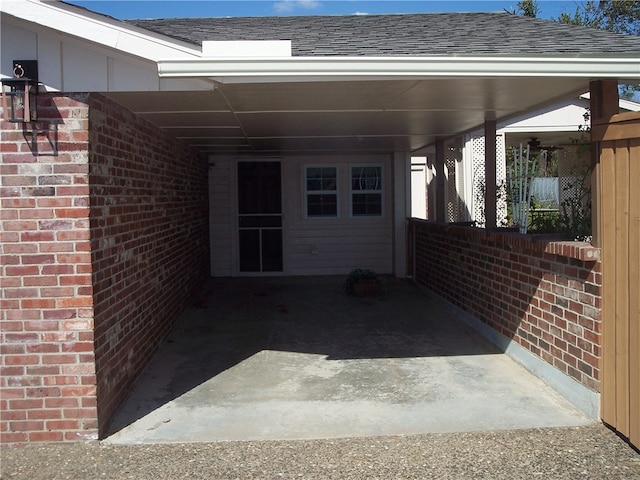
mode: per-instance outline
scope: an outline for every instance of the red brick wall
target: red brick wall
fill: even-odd
[[[589,245],[576,242],[548,242],[532,236],[487,231],[468,227],[448,226],[413,220],[411,225],[415,227],[415,280],[446,299],[592,390],[598,391],[600,378],[599,361],[601,350],[601,263],[597,261],[599,251]]]
[[[32,126],[2,122],[0,134],[2,184],[0,188],[1,316],[0,439],[4,444],[90,439],[104,434],[113,413],[201,282],[208,276],[208,216],[206,160],[100,94],[64,94],[68,96],[40,95],[39,117],[48,132],[40,132],[32,143]]]
[[[14,443],[89,439],[97,437],[96,384],[93,348],[93,322],[89,217],[88,159],[87,151],[88,101],[87,95],[53,96],[40,97],[39,114],[49,132],[38,132],[35,144],[31,124],[24,131],[21,124],[1,123],[0,140],[1,162],[0,219],[1,285],[1,323],[0,434],[2,443]]]
[[[95,347],[98,390],[99,434],[104,435],[113,414],[130,389],[132,383],[156,351],[175,321],[209,273],[207,160],[165,134],[155,127],[101,95],[92,95],[90,99],[90,154],[91,234],[95,319]]]

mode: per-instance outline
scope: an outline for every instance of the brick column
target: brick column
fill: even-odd
[[[42,96],[39,103],[39,123],[25,125],[2,122],[0,136],[1,172],[0,209],[1,295],[1,414],[0,431],[2,443],[97,439],[96,380],[94,358],[92,277],[89,222],[88,151],[88,95],[81,95]]]

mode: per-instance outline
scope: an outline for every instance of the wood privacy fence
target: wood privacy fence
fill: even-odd
[[[602,420],[629,439],[636,447],[640,447],[640,113],[634,112],[616,115],[592,127],[592,142],[600,142],[599,167],[599,195],[598,199],[603,282],[602,287],[602,315],[601,414]]]

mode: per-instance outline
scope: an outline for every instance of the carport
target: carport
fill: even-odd
[[[220,58],[159,62],[161,79],[205,78],[211,83],[210,91],[139,93],[109,93],[109,97],[206,155],[209,159],[211,275],[230,276],[267,273],[271,267],[243,268],[242,235],[245,220],[239,195],[241,171],[238,164],[273,162],[281,172],[282,210],[249,211],[253,216],[278,214],[281,219],[274,224],[272,216],[254,226],[258,229],[281,228],[281,246],[274,273],[289,275],[343,274],[357,267],[402,277],[407,275],[406,220],[411,211],[410,158],[429,146],[435,153],[431,158],[442,181],[445,174],[445,140],[483,125],[487,138],[495,137],[496,119],[508,117],[553,100],[570,97],[589,88],[590,63],[575,60],[576,76],[549,77],[547,72],[559,66],[557,59],[525,59],[519,64],[511,58],[382,58],[356,57],[345,59],[295,57],[241,60]],[[381,165],[383,181],[381,215],[378,222],[373,217],[353,219],[350,202],[349,169],[355,165]],[[343,185],[337,187],[338,211],[335,220],[308,217],[305,172],[312,167],[335,168]],[[497,225],[495,202],[490,201],[496,188],[495,150],[485,153],[487,196],[486,212],[488,229]],[[444,184],[437,187],[436,201],[430,208],[430,219],[445,223],[448,200]],[[262,205],[270,205],[265,192],[258,194]],[[260,42],[249,43],[247,48],[261,49]],[[273,250],[272,246],[264,244],[261,251]],[[540,72],[521,74],[529,68]],[[363,249],[362,237],[368,238]]]
[[[496,121],[590,89],[592,105],[610,105],[617,80],[638,79],[638,39],[503,14],[467,14],[279,19],[210,19],[196,29],[191,20],[125,23],[61,3],[30,1],[28,10],[3,3],[3,58],[36,58],[41,62],[42,114],[37,125],[10,126],[6,162],[11,181],[8,221],[25,218],[19,209],[38,208],[36,221],[12,222],[13,243],[27,238],[29,245],[14,251],[12,268],[11,315],[16,330],[36,333],[11,337],[12,361],[54,364],[55,372],[30,375],[12,391],[20,416],[35,408],[44,421],[14,425],[16,442],[104,437],[113,415],[206,276],[259,278],[247,307],[259,303],[270,276],[302,275],[295,283],[314,285],[314,275],[347,273],[350,268],[371,267],[391,277],[404,278],[416,267],[407,260],[419,256],[421,273],[429,272],[431,239],[453,235],[445,224],[444,147],[447,138],[482,126],[485,132],[487,248],[506,247],[496,255],[471,254],[471,261],[489,265],[504,254],[518,270],[529,268],[513,250],[526,240],[495,241],[490,228],[496,226],[495,135]],[[531,315],[553,316],[573,300],[555,292],[551,304],[518,304],[519,317],[479,319],[495,328],[503,319],[514,332],[513,340],[550,368],[558,367],[593,398],[598,395],[600,265],[594,247],[551,245],[533,249],[542,253],[537,266],[565,264],[571,281],[552,271],[592,304],[560,331],[560,346],[550,343],[541,329],[521,333]],[[252,229],[282,229],[280,257],[268,267],[242,268],[238,172],[241,161],[281,163],[292,167],[281,176],[295,182],[295,189],[283,188],[282,203],[298,213]],[[410,206],[410,156],[434,144],[437,181],[434,223],[426,226],[428,241],[408,249],[407,218]],[[304,227],[310,222],[303,167],[322,168],[339,161],[347,196],[334,203],[343,208],[331,233],[341,241],[323,244],[330,231],[318,222],[314,231]],[[296,345],[259,335],[280,330],[285,317],[299,314],[303,307],[287,297],[276,302],[277,321],[261,331],[246,355],[296,350]],[[321,370],[377,354],[303,342],[302,354],[341,357],[322,365]],[[356,185],[348,177],[358,162],[386,181],[384,190]],[[359,188],[372,197],[377,218],[356,218],[349,206]],[[459,254],[447,241],[438,255],[445,265],[436,272],[444,277]],[[199,380],[219,379],[237,363],[228,359]],[[460,299],[469,287],[464,274],[446,293]],[[62,400],[51,405],[18,402],[34,395]],[[446,362],[468,352],[466,347],[455,345],[444,353]],[[414,358],[437,361],[436,350],[422,351]],[[190,319],[203,328],[202,310],[192,310]],[[45,351],[27,357],[23,341]],[[33,280],[46,269],[52,286]],[[361,305],[381,307],[391,294]],[[491,354],[496,351],[471,339],[471,346]],[[166,419],[158,418],[146,431],[160,430]],[[560,349],[558,358],[541,349],[541,345]],[[177,389],[182,399],[198,382]],[[55,423],[67,414],[83,420]],[[538,276],[554,288],[557,278],[547,279],[544,273]],[[328,263],[321,259],[325,252],[337,253]],[[393,347],[379,356],[396,358]],[[262,254],[265,243],[250,244]],[[536,299],[530,292],[513,298]],[[584,357],[577,341],[590,350]],[[532,53],[531,36],[539,41]],[[591,338],[579,337],[587,329]]]

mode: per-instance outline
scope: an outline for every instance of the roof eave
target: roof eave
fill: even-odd
[[[161,78],[207,77],[216,79],[224,83],[260,81],[304,81],[321,79],[325,81],[370,78],[428,78],[473,77],[483,78],[502,77],[561,77],[640,80],[640,62],[637,55],[608,57],[557,57],[470,56],[388,57],[290,57],[198,58],[158,60],[158,71]]]

